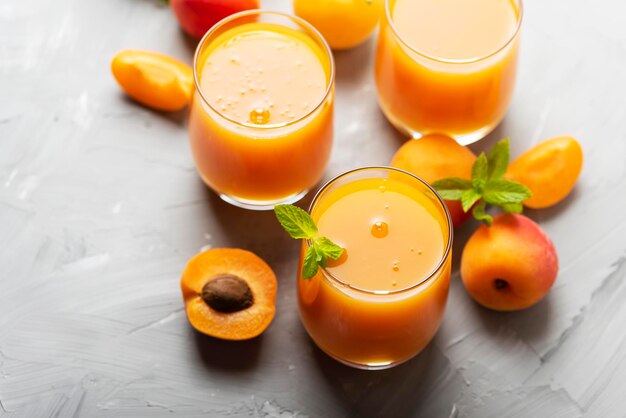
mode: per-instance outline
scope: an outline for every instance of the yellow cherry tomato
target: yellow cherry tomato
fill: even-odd
[[[353,47],[365,41],[375,29],[383,9],[383,0],[294,0],[294,11],[296,15],[306,20],[321,32],[332,49],[345,49]]]
[[[193,73],[191,67],[173,58],[158,53],[138,50],[123,50],[114,57],[111,64],[112,73],[119,84],[128,95],[145,106],[164,111],[174,111],[182,109],[189,103],[193,90]]]

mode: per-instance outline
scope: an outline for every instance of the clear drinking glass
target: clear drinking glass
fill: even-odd
[[[365,369],[385,369],[404,362],[420,352],[434,336],[441,322],[447,300],[451,268],[452,225],[445,204],[429,185],[417,177],[404,171],[388,167],[369,167],[350,171],[337,177],[322,187],[311,204],[309,212],[318,225],[320,235],[326,236],[345,248],[345,254],[336,262],[330,262],[326,268],[320,268],[312,279],[304,279],[301,275],[303,261],[311,241],[302,242],[298,281],[298,297],[300,317],[308,333],[319,348],[340,362],[353,367]],[[388,255],[393,256],[395,261],[386,260]],[[385,230],[374,229],[384,224]],[[370,240],[370,224],[374,227]],[[406,271],[406,277],[401,278],[402,271]],[[413,271],[423,270],[413,276]]]
[[[393,19],[393,10],[399,2],[411,1],[415,4],[423,0],[386,0],[384,17],[382,18],[377,47],[375,70],[375,77],[380,107],[387,118],[397,129],[411,137],[417,138],[430,133],[441,133],[452,137],[462,144],[469,144],[481,139],[494,129],[504,116],[510,103],[514,88],[518,55],[519,36],[523,13],[521,0],[508,0],[517,20],[512,22],[509,38],[498,47],[480,56],[461,59],[451,59],[433,55],[413,46],[409,37],[399,31]],[[455,27],[445,27],[446,32],[454,36]],[[472,39],[458,40],[467,43]],[[466,19],[473,19],[470,14]]]
[[[190,111],[189,128],[191,147],[197,170],[205,183],[229,203],[249,209],[272,209],[275,204],[296,201],[318,182],[322,176],[329,158],[333,142],[334,64],[330,49],[322,37],[310,24],[299,18],[279,13],[254,10],[239,13],[224,19],[207,32],[197,47],[194,60],[195,91]],[[318,78],[316,86],[304,78],[308,74],[299,61],[302,57],[310,60],[308,67],[321,69],[323,82]],[[246,98],[254,96],[258,103],[238,116],[228,112]],[[234,72],[239,71],[244,65],[248,65],[239,78],[233,82]],[[307,97],[308,87],[317,88],[316,93]],[[277,108],[282,104],[283,108],[279,118]],[[228,60],[224,60],[224,53],[231,53]]]

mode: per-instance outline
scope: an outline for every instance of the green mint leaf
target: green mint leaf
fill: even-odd
[[[477,204],[473,207],[472,214],[475,219],[484,223],[488,226],[492,226],[491,225],[493,221],[493,217],[485,212],[486,204],[484,199]]]
[[[488,179],[488,162],[487,158],[483,152],[477,158],[474,163],[472,167],[472,183],[474,188],[479,192],[481,192],[484,185]]]
[[[509,162],[510,154],[509,138],[505,138],[497,143],[490,151],[487,158],[488,164],[488,180],[500,179],[505,173]]]
[[[472,188],[472,181],[465,179],[452,177],[439,180],[432,183],[433,188],[438,192],[443,199],[448,200],[460,200],[462,195],[464,191]]]
[[[516,203],[506,203],[499,205],[504,211],[508,213],[512,213],[521,214],[523,210],[523,206],[522,203],[518,202]]]
[[[343,253],[344,249],[340,246],[334,243],[329,239],[325,237],[315,238],[314,244],[317,251],[321,253],[326,257],[336,260],[340,258]]]
[[[280,224],[293,239],[310,239],[314,238],[318,230],[314,222],[308,213],[297,206],[286,204],[275,205],[274,210],[275,214]]]
[[[484,187],[483,194],[485,201],[489,204],[500,206],[503,204],[516,203],[520,203],[532,196],[532,192],[525,186],[517,182],[501,179],[493,180],[486,183]]]
[[[302,275],[303,279],[310,279],[316,275],[319,267],[317,259],[317,254],[313,245],[307,249],[304,259],[302,270]]]
[[[464,192],[461,197],[461,200],[463,211],[466,212],[482,197],[480,193],[473,189],[469,189]]]

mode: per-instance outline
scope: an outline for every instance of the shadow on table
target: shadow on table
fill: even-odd
[[[529,308],[520,311],[508,312],[499,312],[488,309],[474,302],[474,306],[478,317],[482,323],[484,329],[491,334],[493,340],[497,342],[498,338],[508,339],[508,335],[501,333],[504,328],[511,329],[527,343],[540,342],[547,336],[554,313],[554,305],[552,293],[548,293],[545,298],[535,305]]]
[[[375,40],[372,36],[369,40],[358,46],[350,49],[333,51],[333,56],[335,61],[336,73],[336,84],[348,92],[365,84],[369,78],[373,81],[373,67]]]
[[[244,372],[252,370],[256,368],[262,347],[263,343],[263,335],[249,340],[241,341],[227,341],[207,336],[193,330],[195,343],[197,348],[198,354],[203,364],[207,369],[234,372]]]
[[[299,248],[298,242],[289,237],[279,224],[272,210],[259,211],[243,209],[232,205],[224,201],[207,187],[204,187],[210,211],[206,216],[213,216],[216,221],[214,227],[218,229],[214,234],[221,238],[220,246],[242,248],[253,252],[270,264],[277,261],[297,260]],[[309,206],[315,192],[321,185],[317,184],[305,197],[295,204],[306,210]]]
[[[455,392],[460,381],[457,374],[451,369],[449,362],[432,342],[419,355],[405,363],[390,369],[375,371],[359,370],[343,365],[316,348],[314,358],[317,364],[316,368],[328,383],[329,391],[335,398],[335,407],[340,406],[343,410],[343,416],[358,417],[374,416],[387,417],[423,416],[436,417],[449,416],[453,403]]]

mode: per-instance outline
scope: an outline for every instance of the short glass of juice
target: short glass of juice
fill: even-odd
[[[300,198],[321,179],[329,158],[333,140],[334,64],[330,49],[319,33],[302,19],[284,14],[257,10],[252,10],[235,14],[221,21],[206,33],[196,49],[193,68],[196,88],[190,110],[189,127],[190,143],[197,170],[205,183],[230,204],[250,209],[272,209],[275,204],[293,202]]]
[[[331,261],[311,279],[298,278],[298,298],[300,317],[307,332],[320,349],[344,364],[363,369],[385,369],[404,362],[420,352],[434,336],[440,324],[447,300],[451,268],[452,224],[445,205],[437,193],[426,183],[417,177],[404,171],[388,167],[368,167],[347,172],[330,181],[317,193],[310,207],[310,214],[318,226],[319,234],[327,237],[344,248],[344,254],[336,261]],[[309,242],[304,240],[300,260],[300,272]]]
[[[481,139],[494,129],[505,115],[511,100],[515,84],[520,27],[523,13],[521,0],[386,0],[377,46],[375,75],[379,104],[387,119],[402,132],[416,138],[431,133],[448,134],[464,146]]]

